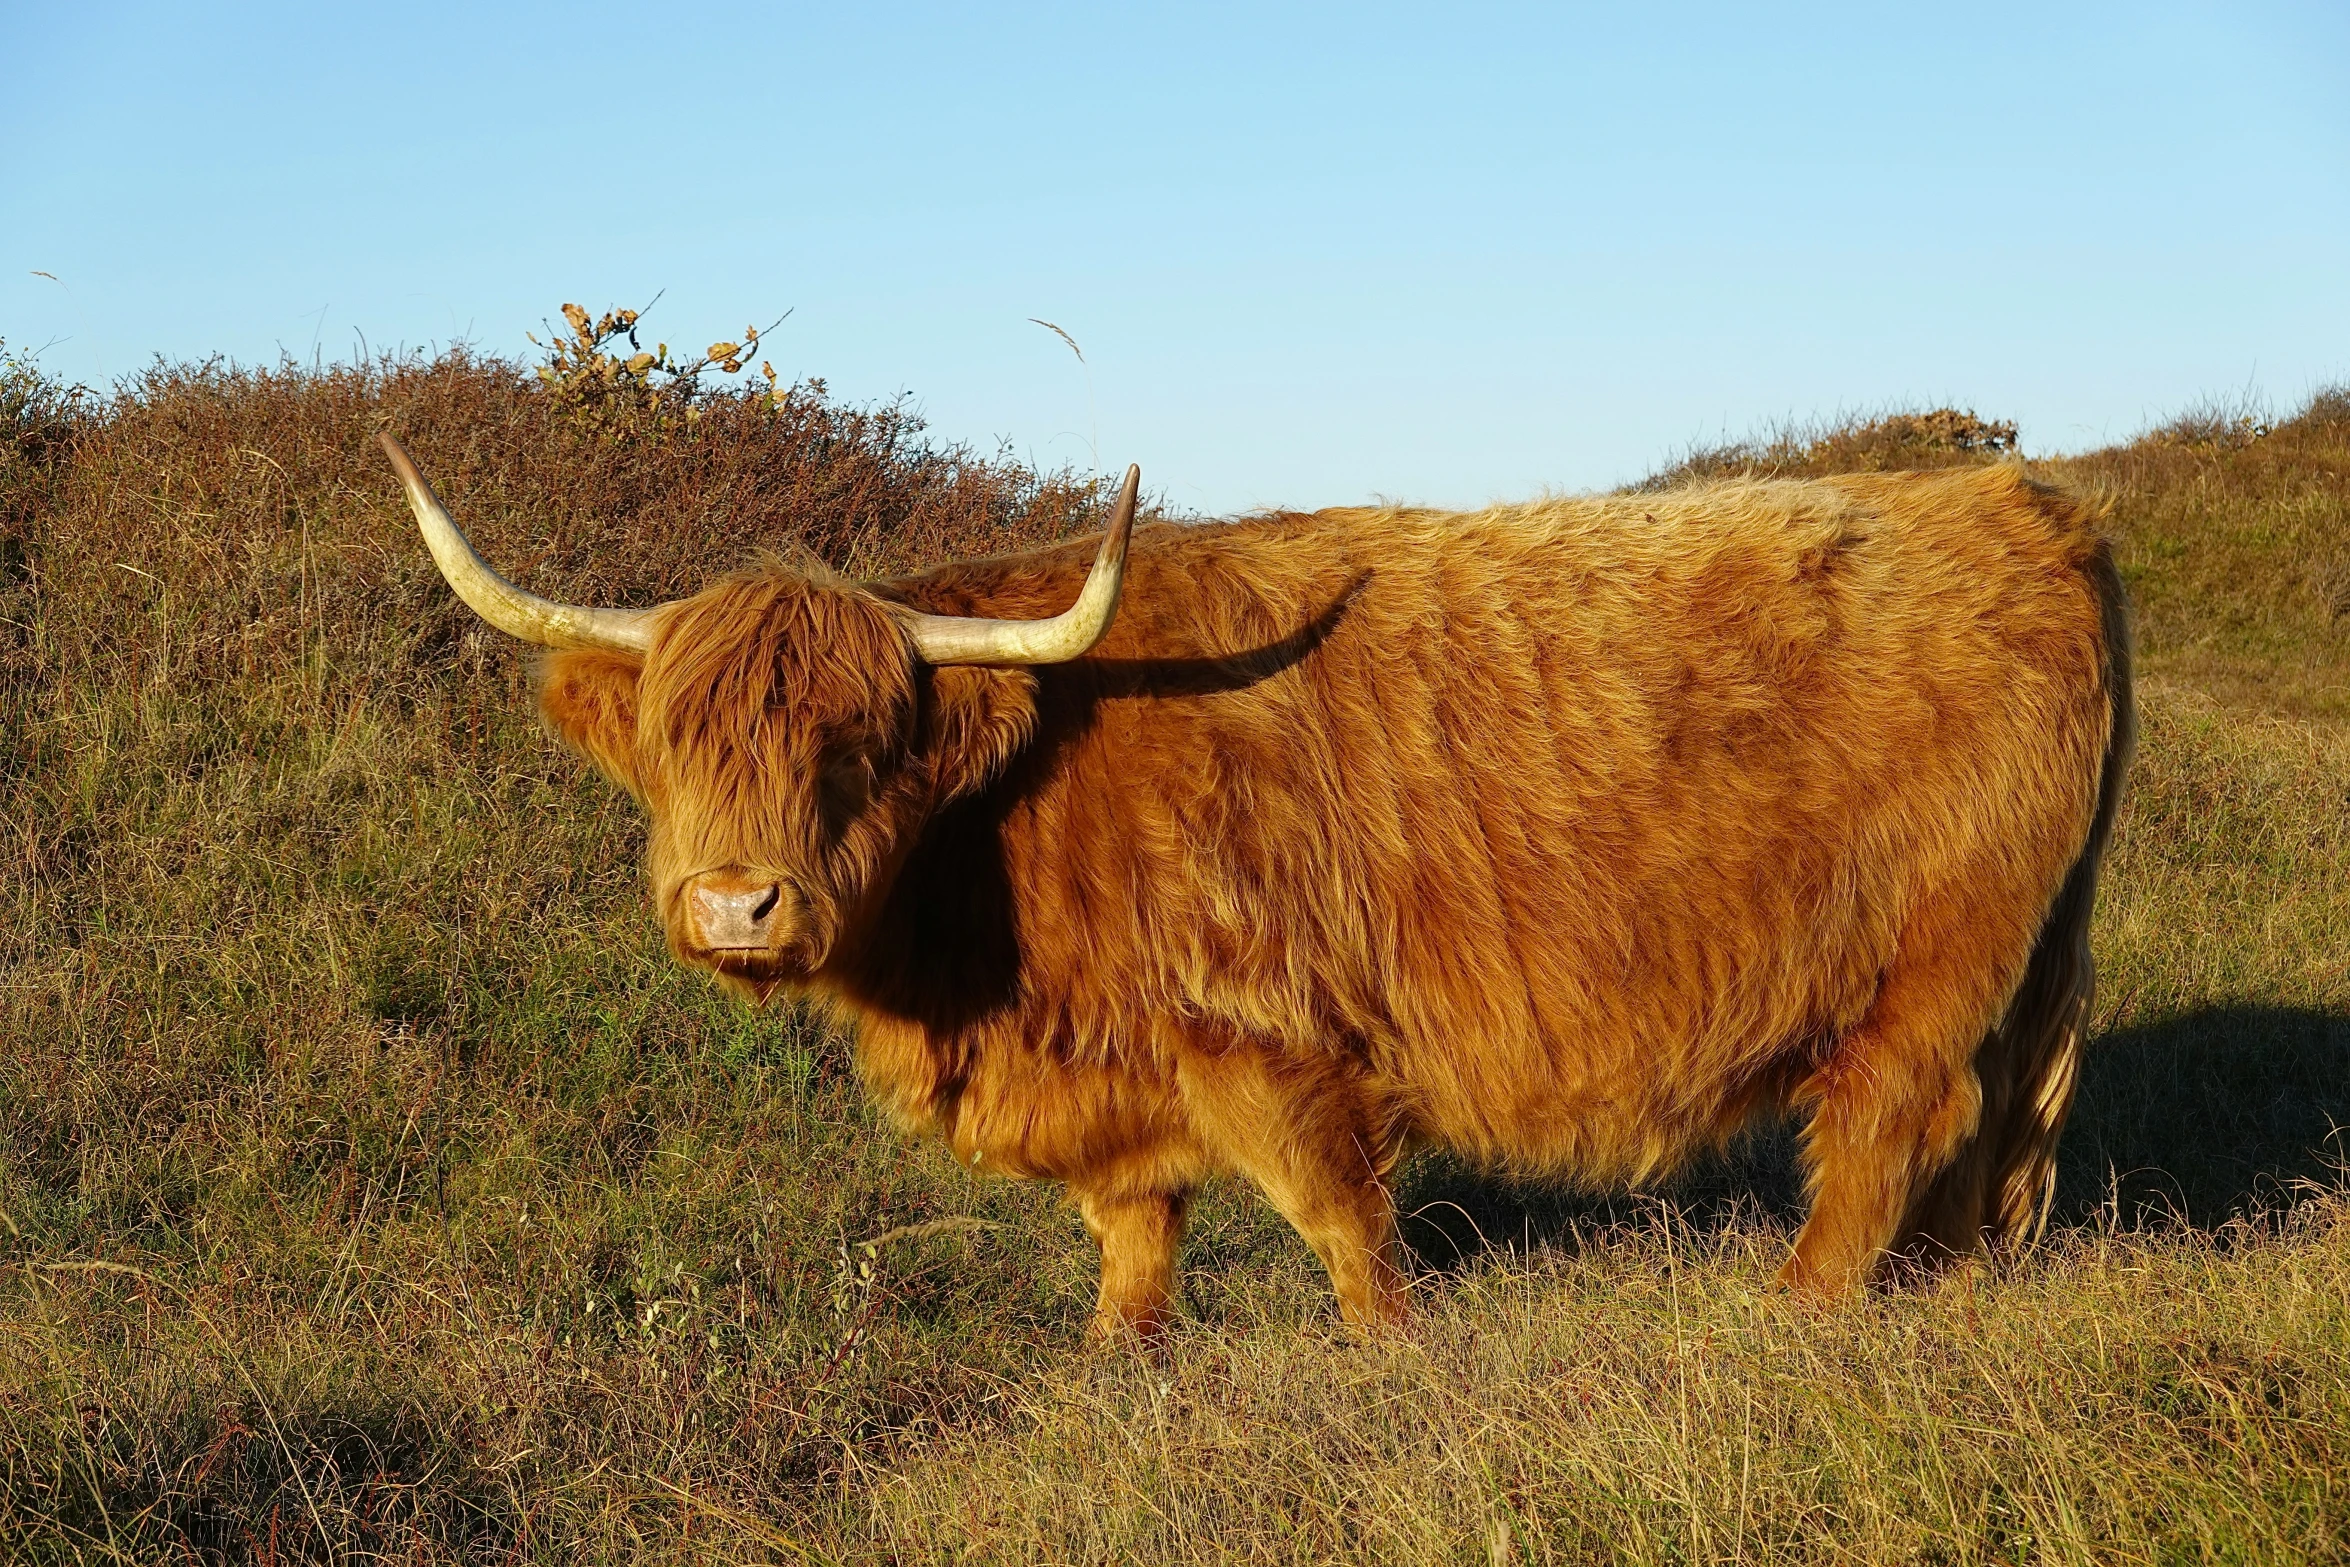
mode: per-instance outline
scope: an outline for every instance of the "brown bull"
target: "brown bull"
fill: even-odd
[[[1814,1292],[1854,1287],[1889,1253],[1965,1253],[2031,1235],[2043,1221],[2092,989],[2086,927],[2133,731],[2124,597],[2090,507],[2007,466],[1540,502],[1467,514],[1356,508],[1130,532],[1136,475],[1093,564],[1073,545],[866,584],[764,563],[653,611],[589,610],[535,599],[489,572],[388,437],[416,515],[457,592],[495,625],[554,648],[538,692],[547,720],[648,809],[650,884],[676,954],[757,1000],[790,986],[854,1024],[861,1073],[904,1125],[936,1131],[972,1167],[1065,1181],[1103,1253],[1097,1328],[1156,1330],[1169,1313],[1186,1196],[1218,1171],[1251,1178],[1321,1256],[1349,1321],[1382,1325],[1402,1313],[1390,1176],[1407,1147],[1435,1143],[1490,1166],[1615,1182],[1657,1173],[1766,1113],[1799,1112],[1813,1205],[1783,1277]]]

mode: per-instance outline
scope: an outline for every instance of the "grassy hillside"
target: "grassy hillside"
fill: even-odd
[[[1601,1200],[1494,1184],[1431,1158],[1407,1175],[1422,1324],[1407,1343],[1359,1347],[1336,1334],[1319,1269],[1276,1217],[1235,1188],[1204,1202],[1185,1258],[1193,1316],[1161,1366],[1080,1354],[1092,1269],[1081,1227],[1047,1189],[972,1180],[938,1149],[901,1147],[863,1108],[842,1044],[787,1012],[751,1015],[671,966],[638,887],[634,812],[537,731],[518,652],[453,605],[416,541],[371,436],[398,428],[491,557],[559,596],[624,603],[677,592],[756,547],[801,547],[856,570],[1005,547],[1085,526],[1092,487],[931,446],[902,414],[840,410],[817,388],[613,397],[461,355],[327,372],[161,369],[105,403],[0,376],[0,1443],[0,1556],[34,1561],[195,1560],[2295,1560],[2350,1551],[2350,983],[2350,399],[2328,395],[2271,431],[2205,417],[2046,470],[2109,494],[2143,635],[2145,741],[2097,932],[2106,988],[2049,1246],[2013,1271],[1806,1313],[1765,1287],[1795,1208],[1783,1149],[1770,1140],[1667,1191]],[[1915,418],[1779,438],[1685,463],[1807,471],[1993,458],[1997,427]]]

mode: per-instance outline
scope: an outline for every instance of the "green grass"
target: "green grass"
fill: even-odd
[[[2212,419],[2046,468],[2110,493],[2143,638],[2145,740],[2100,913],[2100,1036],[2066,1143],[2056,1237],[2013,1267],[1812,1314],[1765,1287],[1797,1207],[1782,1138],[1769,1137],[1663,1191],[1604,1198],[1492,1182],[1433,1158],[1406,1173],[1420,1324],[1405,1344],[1346,1342],[1303,1245],[1242,1190],[1212,1192],[1185,1253],[1192,1317],[1160,1364],[1083,1354],[1092,1265],[1080,1226],[1048,1189],[972,1179],[936,1148],[902,1146],[863,1105],[842,1042],[792,1013],[749,1014],[672,966],[641,896],[634,811],[538,732],[517,651],[474,627],[438,584],[371,446],[380,423],[399,428],[492,556],[558,595],[625,602],[678,591],[757,545],[795,545],[861,569],[1058,537],[1095,514],[1091,486],[929,446],[903,415],[838,410],[820,393],[566,407],[513,366],[457,357],[320,372],[160,371],[107,403],[77,405],[19,372],[0,380],[0,1475],[0,1557],[37,1561],[329,1560],[2293,1561],[2350,1555],[2350,587],[2350,401],[2328,395],[2262,437]],[[1983,459],[1926,420],[1795,435],[1703,459],[1789,471]]]

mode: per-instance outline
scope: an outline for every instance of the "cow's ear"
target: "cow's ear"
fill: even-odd
[[[596,650],[563,650],[546,655],[537,666],[537,695],[544,720],[561,738],[621,786],[641,797],[636,754],[637,700],[641,661],[628,655]]]
[[[926,702],[926,740],[938,804],[984,789],[1033,736],[1037,725],[1036,679],[1027,669],[974,666],[943,666],[930,669]]]

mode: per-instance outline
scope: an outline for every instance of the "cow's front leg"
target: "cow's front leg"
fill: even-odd
[[[1252,1181],[1324,1262],[1345,1322],[1368,1333],[1398,1328],[1408,1315],[1390,1177],[1401,1151],[1401,1140],[1357,1079],[1332,1063],[1287,1061],[1242,1048],[1188,1062],[1183,1087],[1197,1133],[1218,1159]]]
[[[1184,1194],[1130,1193],[1073,1185],[1072,1193],[1084,1221],[1101,1249],[1100,1292],[1089,1336],[1098,1343],[1133,1336],[1148,1344],[1162,1333],[1174,1316],[1176,1254],[1182,1230],[1186,1200]]]
[[[1401,1327],[1407,1316],[1404,1276],[1398,1262],[1399,1244],[1394,1206],[1379,1160],[1350,1136],[1314,1148],[1285,1150],[1243,1166],[1274,1206],[1289,1221],[1325,1265],[1344,1321],[1358,1330],[1375,1333]]]

